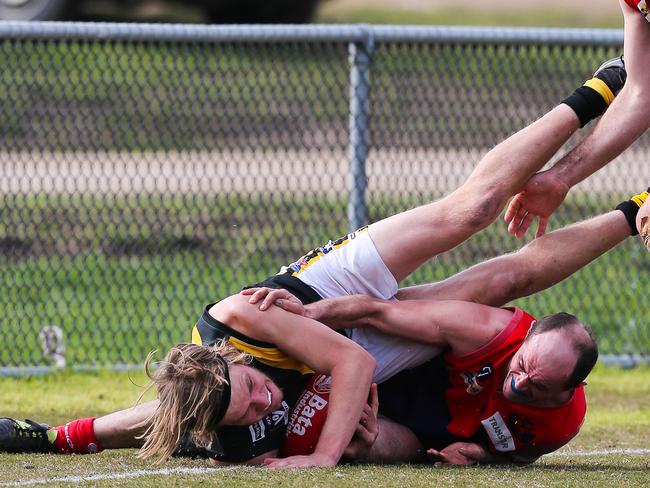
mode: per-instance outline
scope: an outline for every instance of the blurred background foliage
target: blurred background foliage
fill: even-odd
[[[409,24],[428,25],[488,25],[567,27],[598,27],[613,28],[622,27],[622,20],[617,2],[610,0],[593,0],[587,3],[549,0],[542,3],[510,0],[488,0],[463,4],[452,0],[187,0],[0,0],[0,20],[62,20],[208,23],[302,23],[306,22],[327,23]]]

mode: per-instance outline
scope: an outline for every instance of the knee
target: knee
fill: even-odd
[[[470,188],[464,197],[466,203],[462,212],[466,215],[465,223],[473,229],[480,229],[486,227],[496,220],[504,206],[507,198],[503,193],[495,189],[482,187],[474,188]]]

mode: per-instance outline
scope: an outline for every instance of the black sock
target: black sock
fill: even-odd
[[[587,123],[603,114],[608,105],[601,95],[595,90],[587,86],[581,86],[575,90],[572,94],[562,101],[570,107],[576,114],[580,121],[581,127],[584,127]]]

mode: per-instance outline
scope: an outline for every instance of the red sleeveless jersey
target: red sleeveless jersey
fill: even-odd
[[[582,386],[576,388],[570,401],[561,406],[552,408],[540,408],[508,401],[502,394],[503,375],[507,372],[511,357],[519,349],[535,319],[524,311],[513,307],[513,317],[503,331],[487,344],[472,353],[459,357],[446,353],[445,360],[450,377],[450,386],[445,394],[451,418],[448,429],[456,437],[471,439],[483,429],[489,437],[491,450],[535,457],[555,450],[565,444],[577,434],[584,420],[586,409],[584,390]]]

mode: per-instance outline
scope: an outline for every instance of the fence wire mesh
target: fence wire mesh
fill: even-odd
[[[203,306],[273,273],[310,249],[346,232],[350,174],[350,79],[349,38],[304,42],[289,39],[273,42],[142,39],[45,38],[27,35],[0,40],[0,147],[2,171],[0,175],[0,305],[4,312],[0,320],[0,368],[141,364],[148,351],[189,340],[190,331]],[[459,186],[487,149],[544,113],[578,85],[604,60],[622,50],[610,42],[568,43],[445,42],[433,36],[426,40],[377,42],[371,55],[366,202],[370,222],[440,196]],[[639,295],[648,260],[636,243],[627,242],[551,290],[516,303],[539,316],[562,310],[573,312],[594,327],[603,354],[649,356],[650,336]],[[553,221],[554,228],[606,211],[628,195],[647,187],[649,139],[645,136],[619,160],[574,190]],[[435,281],[491,256],[514,250],[521,245],[498,223],[415,273],[407,284]]]

